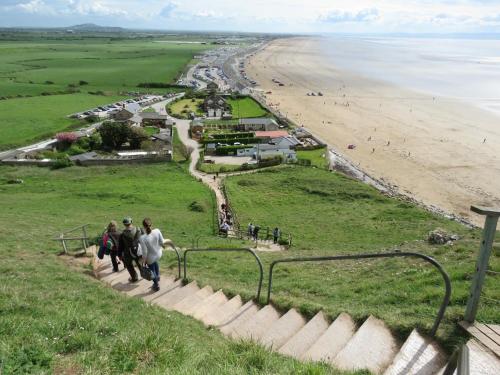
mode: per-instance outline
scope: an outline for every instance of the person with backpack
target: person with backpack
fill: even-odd
[[[105,235],[107,234],[109,240],[107,241],[109,250],[109,255],[110,255],[113,268],[113,272],[119,272],[118,265],[121,264],[118,259],[118,248],[119,240],[121,233],[118,229],[117,221],[112,220],[108,225]]]
[[[277,227],[276,226],[273,230],[273,241],[275,245],[278,241],[281,234],[281,232],[279,228]]]
[[[142,234],[141,229],[133,226],[131,217],[127,217],[122,220],[125,227],[119,238],[119,247],[118,245],[119,256],[130,275],[129,282],[138,282],[138,275],[135,269],[134,264],[141,270],[139,243],[139,239]]]
[[[153,283],[152,290],[156,292],[160,290],[159,282],[160,278],[159,261],[162,255],[162,250],[164,247],[164,239],[160,229],[153,229],[151,218],[145,218],[142,222],[145,232],[140,238],[141,249],[142,253],[143,265],[148,267],[152,271],[153,275],[152,279]]]
[[[253,233],[253,237],[254,241],[258,241],[258,235],[260,230],[260,226],[258,225],[257,224],[254,228]]]

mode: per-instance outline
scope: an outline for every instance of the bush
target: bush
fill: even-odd
[[[48,80],[44,82],[46,83],[45,84],[51,85],[55,83],[54,82],[49,80]]]
[[[193,201],[190,205],[189,203],[189,210],[195,212],[204,212],[206,211],[204,206],[198,202],[197,201]]]
[[[88,85],[88,82],[83,80],[80,80],[79,83],[80,86],[87,85]]]
[[[73,164],[73,163],[66,154],[65,157],[58,158],[54,163],[51,168],[54,169],[60,169],[72,166]]]
[[[67,154],[71,156],[76,155],[82,154],[86,152],[87,150],[83,148],[76,144],[74,144],[66,150]]]
[[[69,148],[73,143],[77,141],[77,137],[75,133],[71,132],[61,132],[63,133],[58,133],[56,136],[57,142],[57,146],[56,146],[58,150],[63,151]]]

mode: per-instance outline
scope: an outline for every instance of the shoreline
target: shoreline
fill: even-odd
[[[325,141],[335,156],[344,166],[348,164],[361,176],[360,180],[368,178],[380,186],[405,200],[409,200],[432,211],[468,225],[482,225],[483,218],[475,216],[468,211],[471,204],[500,204],[500,196],[500,131],[491,124],[496,124],[496,117],[477,108],[473,108],[449,98],[436,98],[365,78],[352,73],[337,69],[316,52],[315,38],[289,38],[273,40],[248,60],[248,71],[250,76],[257,81],[262,94],[258,95],[269,107],[299,126],[304,126],[312,133]],[[324,96],[306,96],[306,91],[322,91]],[[271,81],[274,77],[285,83],[282,88]],[[482,146],[481,137],[486,134],[490,142]],[[347,144],[355,144],[355,150],[347,150]],[[453,132],[461,134],[452,140]]]

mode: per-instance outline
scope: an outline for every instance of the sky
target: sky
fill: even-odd
[[[145,0],[0,0],[0,27],[63,27],[85,23],[141,29],[185,30],[200,31],[233,31],[287,33],[328,33],[332,32],[353,33],[500,33],[500,0],[348,0]]]

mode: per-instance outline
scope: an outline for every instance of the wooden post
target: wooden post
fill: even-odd
[[[86,225],[85,224],[82,228],[83,232],[84,242],[84,247],[85,253],[88,246],[88,241],[86,229]]]
[[[471,206],[471,210],[476,213],[486,216],[480,249],[476,264],[475,273],[473,277],[470,293],[466,308],[465,317],[465,322],[474,323],[477,313],[480,297],[491,253],[497,225],[498,219],[500,215],[500,208],[490,208],[475,206]]]
[[[60,236],[63,248],[63,249],[66,255],[68,253],[66,243],[64,238],[64,234],[60,234],[62,235]]]

